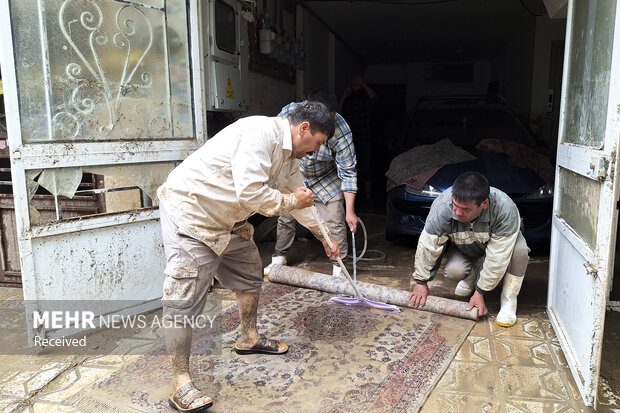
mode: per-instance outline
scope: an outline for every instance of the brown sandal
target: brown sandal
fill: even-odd
[[[276,355],[285,354],[289,349],[287,344],[280,342],[276,340],[268,339],[264,336],[261,335],[257,342],[249,349],[240,348],[237,342],[234,347],[234,351],[238,354],[242,355],[255,354],[274,354]],[[285,350],[281,351],[279,349],[280,346],[285,347]]]
[[[194,384],[190,381],[182,386],[174,393],[169,398],[169,405],[177,411],[185,413],[196,413],[204,411],[213,405],[213,400],[201,406],[194,408],[189,407],[194,401],[202,397],[208,397],[200,390],[196,388]]]

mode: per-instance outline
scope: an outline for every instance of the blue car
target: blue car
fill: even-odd
[[[478,171],[487,177],[491,185],[507,193],[516,203],[524,224],[524,236],[530,245],[548,245],[550,239],[553,193],[554,166],[547,151],[514,113],[504,105],[485,102],[451,102],[431,102],[423,104],[408,117],[404,131],[396,140],[394,150],[400,154],[393,159],[388,172],[388,188],[386,214],[386,233],[388,240],[409,236],[417,237],[422,231],[432,202],[443,191],[452,185],[457,176],[466,171]]]

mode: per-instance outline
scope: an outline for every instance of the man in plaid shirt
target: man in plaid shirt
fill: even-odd
[[[357,185],[356,156],[350,127],[341,115],[337,113],[338,103],[336,96],[325,90],[318,90],[308,94],[308,101],[317,101],[326,105],[334,118],[336,127],[334,135],[326,143],[321,145],[318,152],[307,156],[299,160],[300,171],[304,179],[304,183],[315,195],[315,205],[320,215],[326,222],[332,235],[340,247],[340,256],[343,260],[348,252],[347,237],[347,230],[356,231],[358,222],[354,207]],[[295,219],[289,214],[283,214],[278,220],[275,252],[272,257],[272,262],[264,270],[264,274],[268,275],[274,265],[286,265],[287,261],[286,257],[289,249],[294,242],[296,231]],[[278,116],[286,117],[295,106],[300,103],[293,102],[282,108]],[[333,275],[341,275],[341,268],[333,261]]]

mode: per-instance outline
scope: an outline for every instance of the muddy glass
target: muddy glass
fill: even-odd
[[[11,15],[14,22],[15,52],[19,93],[22,134],[24,143],[172,139],[183,139],[194,135],[190,76],[186,2],[182,0],[149,0],[126,2],[107,0],[10,0]]]
[[[616,0],[602,0],[600,1],[574,1],[574,5],[572,34],[570,40],[572,52],[569,59],[568,86],[566,94],[565,113],[566,122],[562,142],[598,148],[603,146],[605,136],[609,91],[614,30],[614,19],[608,16],[615,16]]]
[[[598,182],[582,176],[564,168],[559,168],[560,188],[558,209],[558,213],[581,237],[594,251],[597,238],[597,230],[599,211],[599,202],[601,191],[601,187]]]

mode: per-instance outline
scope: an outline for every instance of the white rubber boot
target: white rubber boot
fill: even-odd
[[[338,277],[344,277],[344,275],[342,273],[342,267],[341,269],[340,265],[336,265],[334,264],[333,266],[332,275]]]
[[[468,298],[473,294],[476,277],[476,271],[472,270],[469,275],[458,283],[454,291],[456,298]]]
[[[287,260],[285,256],[272,256],[272,261],[268,266],[264,268],[264,276],[268,276],[270,273],[274,265],[285,265],[287,264]]]
[[[496,322],[499,326],[506,327],[511,327],[516,323],[517,319],[516,315],[517,305],[517,297],[520,291],[524,277],[518,277],[508,273],[506,273],[503,279],[503,286],[501,296],[501,308],[496,318]]]

